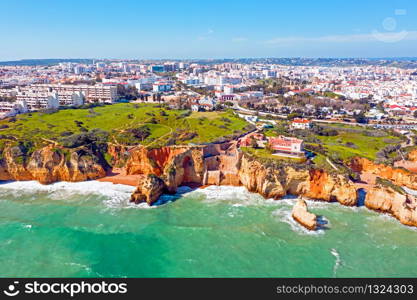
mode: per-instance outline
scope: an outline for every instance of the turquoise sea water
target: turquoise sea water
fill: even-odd
[[[175,200],[164,205],[150,208],[143,204],[137,206],[127,203],[132,187],[95,182],[62,183],[46,186],[33,182],[15,182],[0,185],[0,276],[42,277],[199,277],[340,277],[417,276],[417,230],[403,226],[390,217],[372,212],[364,208],[349,208],[338,205],[318,202],[309,202],[310,209],[328,220],[329,229],[310,233],[291,220],[290,213],[294,200],[288,199],[279,201],[267,200],[242,188],[230,187],[214,187],[188,192],[187,188],[182,188],[183,195],[161,197],[162,201]]]

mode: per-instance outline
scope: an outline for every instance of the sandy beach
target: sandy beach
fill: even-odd
[[[113,170],[109,171],[105,177],[98,179],[98,181],[103,182],[111,182],[114,184],[120,184],[133,186],[137,186],[139,180],[142,175],[126,175],[122,169],[114,168]]]

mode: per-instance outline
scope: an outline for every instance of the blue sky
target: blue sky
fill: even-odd
[[[162,58],[225,58],[250,57],[370,57],[417,56],[417,0],[381,0],[319,1],[266,1],[262,0],[250,1],[214,1],[174,1],[72,0],[19,0],[19,1],[0,1],[0,17],[0,60],[9,60],[29,58],[127,58],[131,59]]]

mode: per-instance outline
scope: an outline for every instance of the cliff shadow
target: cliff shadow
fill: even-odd
[[[358,198],[357,205],[359,207],[361,207],[365,205],[366,191],[364,188],[361,188],[357,190],[357,200]]]
[[[326,225],[328,225],[328,221],[321,215],[319,215],[316,217],[317,229],[315,230],[319,231],[323,230],[327,230],[331,229]]]
[[[0,180],[0,185],[5,184],[16,182],[12,180]]]

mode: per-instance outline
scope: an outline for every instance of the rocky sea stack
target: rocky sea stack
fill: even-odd
[[[292,215],[293,219],[306,228],[310,230],[316,230],[318,226],[317,217],[316,215],[308,211],[307,202],[303,199],[298,199],[292,210]]]

